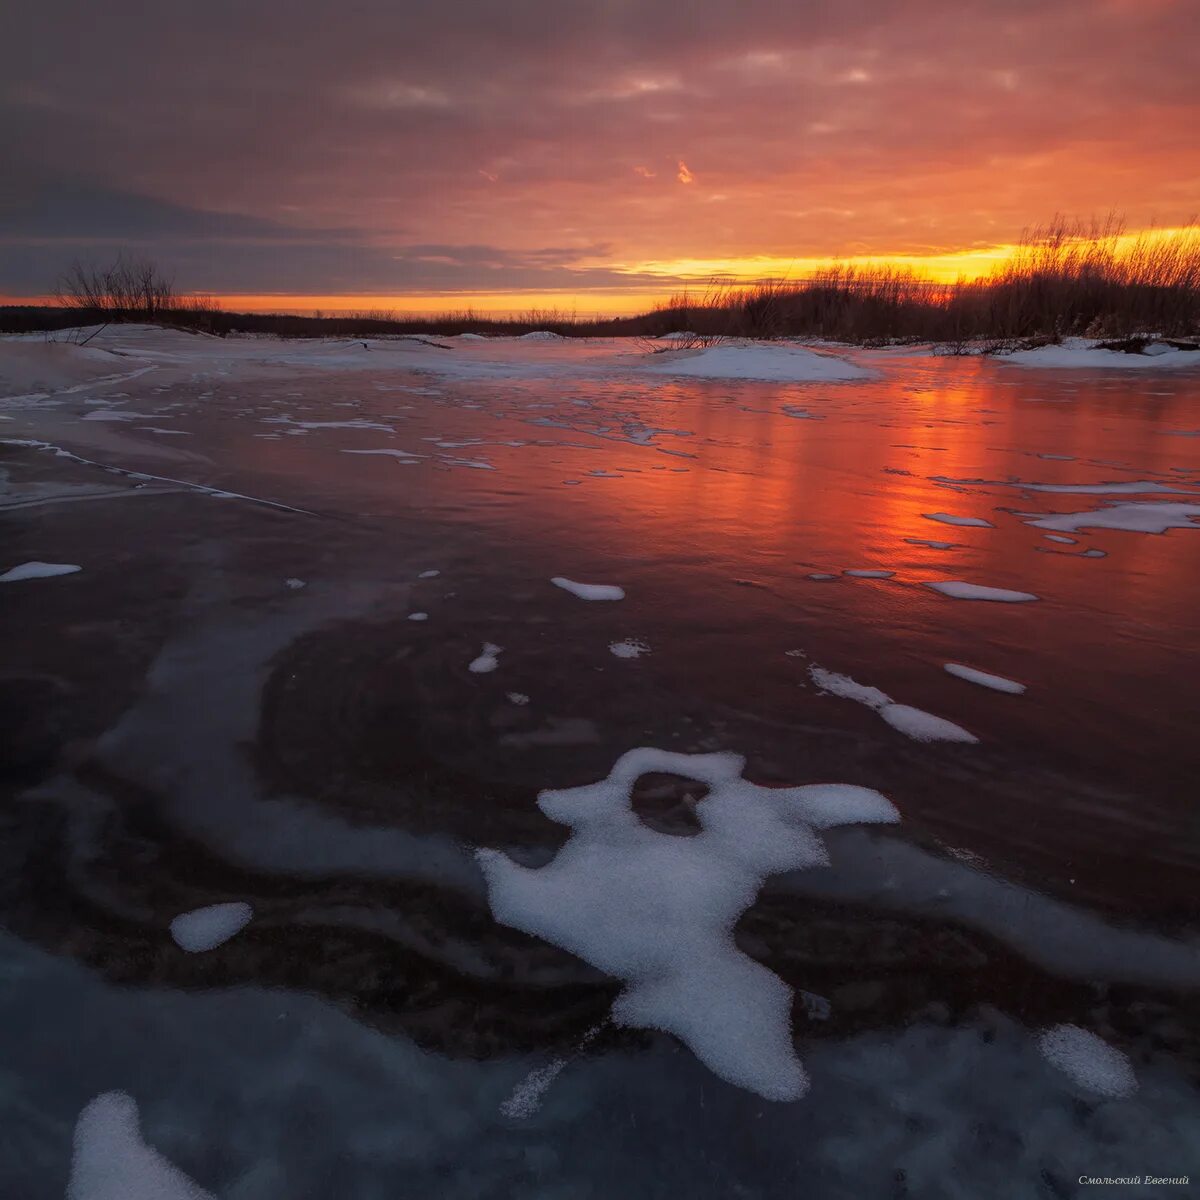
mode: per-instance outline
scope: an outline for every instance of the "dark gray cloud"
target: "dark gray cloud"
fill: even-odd
[[[12,7],[0,51],[0,157],[10,168],[0,188],[0,291],[26,291],[81,248],[123,240],[154,246],[198,289],[314,292],[465,287],[570,287],[605,260],[926,249],[1012,237],[1024,222],[1064,211],[1125,210],[1133,221],[1186,217],[1200,192],[1194,130],[1200,113],[1195,55],[1200,9],[1194,0],[848,0],[829,2],[565,0],[435,3],[208,0],[200,5],[63,2]],[[681,160],[696,182],[679,183]]]

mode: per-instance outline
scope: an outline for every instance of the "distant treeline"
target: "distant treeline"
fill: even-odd
[[[650,338],[683,330],[701,336],[820,338],[862,344],[898,341],[935,342],[952,351],[981,343],[992,349],[1074,335],[1111,339],[1150,334],[1187,339],[1200,336],[1200,224],[1126,237],[1122,224],[1113,218],[1099,223],[1055,222],[1027,231],[1013,256],[986,278],[938,284],[909,269],[837,265],[804,280],[776,280],[743,285],[715,281],[698,293],[684,292],[643,315],[590,320],[557,310],[534,310],[509,318],[490,318],[467,311],[432,317],[406,317],[380,310],[329,316],[231,313],[207,298],[180,298],[151,264],[122,261],[103,271],[77,266],[59,284],[60,307],[0,307],[0,329],[12,332],[46,331],[106,321],[149,320],[221,336],[234,332],[295,337],[476,334],[508,337],[542,329],[566,336]]]

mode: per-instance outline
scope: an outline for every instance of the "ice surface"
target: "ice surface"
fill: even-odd
[[[994,528],[993,523],[981,518],[958,516],[941,512],[936,513],[923,513],[922,516],[928,519],[957,526],[982,527]]]
[[[925,586],[949,597],[959,599],[1014,603],[1039,600],[1035,594],[1024,592],[969,583],[964,581],[947,580],[945,581],[926,581]]]
[[[79,572],[83,569],[79,565],[67,564],[55,564],[36,561],[30,561],[12,568],[0,575],[0,582],[13,582],[31,579],[48,578]]]
[[[815,684],[825,692],[860,703],[878,712],[885,721],[900,732],[916,741],[942,741],[977,743],[979,739],[963,728],[949,721],[908,705],[896,703],[888,694],[879,689],[861,684],[849,677],[815,665],[809,667],[809,674]]]
[[[95,1097],[81,1112],[75,1127],[70,1177],[67,1185],[66,1200],[215,1200],[211,1193],[204,1190],[144,1141],[140,1133],[137,1104],[127,1093],[112,1090]]]
[[[736,949],[731,930],[768,875],[827,864],[828,857],[816,830],[847,823],[898,821],[897,809],[880,793],[851,785],[830,784],[777,789],[759,787],[741,778],[745,760],[729,752],[690,755],[645,748],[623,754],[606,779],[579,788],[541,792],[537,804],[550,819],[572,827],[572,836],[550,864],[537,870],[523,867],[497,851],[482,849],[476,853],[487,883],[490,906],[496,921],[557,944],[626,983],[611,1011],[614,1023],[673,1032],[719,1077],[773,1100],[794,1100],[804,1094],[809,1083],[793,1047],[790,1027],[791,989],[771,972]],[[631,808],[631,790],[639,775],[655,772],[674,774],[709,786],[695,812],[703,829],[696,837],[674,837],[647,828]]]
[[[1126,1056],[1089,1031],[1075,1025],[1060,1024],[1042,1032],[1038,1039],[1039,1050],[1048,1061],[1083,1088],[1109,1098],[1125,1097],[1134,1093],[1138,1086],[1131,1064]]]
[[[488,673],[495,670],[498,665],[498,656],[502,651],[502,647],[489,643],[485,643],[479,656],[470,662],[467,668],[474,673]]]
[[[1197,528],[1196,518],[1200,518],[1200,505],[1180,502],[1133,502],[1117,504],[1091,511],[1040,516],[1036,514],[1019,514],[1029,525],[1045,529],[1075,531],[1087,528],[1097,528],[1159,534],[1175,528]]]
[[[1026,691],[1026,685],[1006,678],[957,663],[947,663],[943,665],[946,672],[956,677],[990,689],[1013,694],[1020,694]]]
[[[770,343],[720,344],[697,351],[680,351],[677,355],[659,355],[646,369],[658,373],[699,378],[726,379],[738,378],[759,380],[800,382],[857,379],[871,376],[871,372],[844,359],[794,346],[787,346]]]
[[[614,601],[624,599],[626,593],[620,586],[611,585],[580,583],[560,576],[551,578],[550,582],[582,599],[592,601]]]
[[[251,906],[244,902],[230,902],[206,906],[180,915],[172,920],[170,927],[172,937],[181,948],[190,953],[203,952],[214,948],[229,940],[248,924],[254,914]]]
[[[609,650],[616,657],[626,659],[633,659],[650,652],[650,647],[645,643],[631,638],[626,640],[610,643]]]

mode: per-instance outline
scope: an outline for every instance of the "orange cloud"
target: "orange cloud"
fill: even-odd
[[[644,166],[640,165],[636,165],[633,169],[635,173],[645,178],[652,178],[656,177],[656,173]]]
[[[679,160],[678,165],[678,173],[677,178],[680,183],[686,184],[690,184],[695,181],[695,177],[683,160]]]

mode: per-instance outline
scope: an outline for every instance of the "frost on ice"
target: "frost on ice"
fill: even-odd
[[[809,673],[814,683],[825,692],[859,703],[874,710],[895,729],[913,739],[920,741],[945,741],[976,743],[978,738],[960,726],[912,706],[896,703],[888,694],[877,688],[861,684],[849,677],[818,666],[810,666]]]
[[[1093,1033],[1075,1025],[1061,1024],[1043,1031],[1038,1038],[1039,1050],[1050,1063],[1079,1085],[1097,1094],[1111,1098],[1127,1097],[1137,1090],[1137,1081],[1128,1058]]]
[[[926,586],[946,596],[957,599],[1013,603],[1034,601],[1040,599],[1036,594],[969,583],[964,581],[947,580],[945,581],[926,581]]]
[[[605,780],[578,788],[542,791],[537,802],[548,818],[572,828],[571,838],[550,864],[536,870],[521,866],[496,850],[476,852],[487,883],[491,909],[496,921],[559,945],[626,984],[613,1006],[612,1019],[619,1025],[659,1029],[676,1035],[719,1077],[773,1100],[796,1100],[807,1090],[807,1077],[795,1053],[790,1030],[791,990],[780,978],[736,949],[731,930],[768,875],[828,864],[826,850],[816,831],[840,824],[897,822],[898,811],[882,794],[863,787],[833,783],[772,790],[742,779],[743,757],[730,753],[690,755],[645,748],[623,754]],[[631,790],[638,776],[652,772],[671,773],[709,786],[695,810],[703,830],[695,837],[676,837],[648,829],[631,808]]]
[[[1013,694],[1025,693],[1026,685],[1006,678],[957,663],[947,663],[943,665],[946,672],[956,677],[990,689]]]
[[[203,1189],[144,1141],[140,1133],[137,1103],[126,1093],[114,1091],[98,1095],[81,1112],[75,1127],[71,1170],[66,1194],[67,1200],[214,1200],[212,1194]]]
[[[253,915],[252,907],[246,902],[231,902],[206,906],[177,916],[170,924],[171,936],[181,948],[191,953],[206,951],[217,947],[230,939],[249,923]]]
[[[609,650],[614,656],[624,659],[635,659],[650,651],[649,644],[633,639],[626,639],[621,641],[614,642],[609,644]]]
[[[34,579],[56,577],[81,571],[81,566],[69,564],[55,564],[36,561],[31,561],[12,568],[0,575],[0,582],[13,582]]]
[[[597,601],[614,601],[624,599],[625,593],[621,587],[612,585],[580,583],[560,576],[552,578],[550,582],[556,586],[584,600]]]

